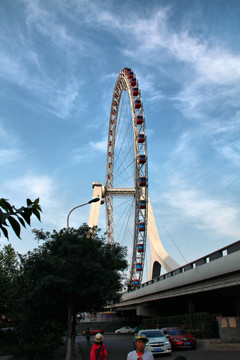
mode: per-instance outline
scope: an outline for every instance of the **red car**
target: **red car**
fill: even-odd
[[[98,333],[104,334],[104,331],[101,329],[89,329],[90,331],[90,335],[96,335]],[[82,332],[82,335],[85,336],[86,334],[86,330]]]
[[[165,328],[160,329],[169,339],[172,345],[173,350],[174,349],[183,348],[192,348],[192,349],[196,348],[196,340],[194,336],[182,328],[180,327],[169,327]]]

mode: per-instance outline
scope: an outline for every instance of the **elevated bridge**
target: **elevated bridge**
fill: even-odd
[[[147,282],[130,291],[123,294],[120,303],[113,306],[114,310],[126,313],[128,311],[130,316],[143,316],[172,315],[197,312],[207,312],[225,315],[240,315],[240,240],[176,269]]]

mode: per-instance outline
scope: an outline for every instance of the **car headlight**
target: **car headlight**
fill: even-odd
[[[169,344],[169,340],[165,340],[165,345],[168,345]]]
[[[146,346],[149,346],[149,343],[146,343]]]

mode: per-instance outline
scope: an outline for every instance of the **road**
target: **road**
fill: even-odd
[[[174,360],[177,355],[181,355],[185,356],[187,360],[240,360],[240,350],[225,349],[217,350],[210,350],[198,347],[196,350],[190,350],[174,351],[171,355],[166,357],[162,355],[155,355],[155,359],[158,360],[165,358],[169,360]],[[107,359],[112,360],[126,360],[128,352],[133,350],[133,335],[104,335],[104,339],[103,341],[107,347],[108,355]],[[85,337],[81,336],[77,336],[76,340],[80,345],[80,352],[81,360],[89,360],[90,348],[87,344]],[[91,346],[94,341],[94,337],[91,337]]]

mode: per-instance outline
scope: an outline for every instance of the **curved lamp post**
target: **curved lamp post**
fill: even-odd
[[[67,339],[67,343],[66,360],[71,360],[72,340],[71,334],[73,325],[73,320],[72,316],[73,316],[71,303],[69,298],[68,301],[68,324]],[[71,213],[76,209],[89,204],[100,201],[100,198],[98,197],[92,199],[86,203],[79,205],[70,210],[67,217],[67,231],[69,228],[69,218]]]
[[[101,201],[100,200],[100,199],[101,198],[98,197],[94,198],[89,201],[88,202],[77,206],[72,209],[71,210],[68,215],[67,218],[67,229],[69,229],[69,218],[71,213],[76,209],[92,203],[95,202]]]

